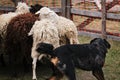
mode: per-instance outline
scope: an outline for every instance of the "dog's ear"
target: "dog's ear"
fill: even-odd
[[[105,45],[109,50],[111,47],[111,46],[109,42],[105,39],[103,39]]]
[[[98,39],[99,38],[94,38],[94,39],[90,41],[90,44],[94,42],[94,41]]]

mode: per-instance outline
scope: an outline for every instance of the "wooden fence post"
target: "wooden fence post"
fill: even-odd
[[[66,5],[67,0],[61,0],[61,6],[62,12],[62,16],[66,17],[66,7],[67,3]]]
[[[66,4],[67,2],[66,9],[66,17],[70,19],[72,18],[71,15],[71,0],[67,0]]]
[[[61,2],[62,8],[61,6],[62,10],[62,16],[66,17],[70,19],[71,19],[71,0],[62,0]]]
[[[106,5],[105,7],[106,0],[101,0],[102,8],[102,19],[101,17],[102,21],[102,38],[106,39],[107,38],[106,29]]]

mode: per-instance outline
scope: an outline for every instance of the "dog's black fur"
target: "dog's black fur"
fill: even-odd
[[[107,49],[110,49],[111,46],[110,45],[105,39],[98,38],[94,38],[96,39],[91,40],[90,44],[80,44],[64,45],[59,47],[53,50],[53,46],[51,44],[43,43],[39,43],[38,46],[37,51],[41,53],[41,52],[52,56],[53,57],[58,57],[59,61],[58,66],[57,64],[57,68],[65,74],[69,79],[70,80],[76,80],[75,73],[75,67],[85,70],[90,71],[92,71],[93,75],[99,80],[106,80],[104,79],[104,75],[102,69],[102,68],[105,62],[106,52],[107,54]]]

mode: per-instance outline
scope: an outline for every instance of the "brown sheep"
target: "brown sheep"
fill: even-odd
[[[30,62],[31,60],[31,51],[32,43],[33,41],[31,36],[28,36],[28,33],[31,29],[35,21],[38,20],[38,16],[34,16],[36,15],[29,13],[25,13],[27,14],[21,14],[13,18],[8,25],[6,35],[6,40],[5,44],[6,48],[6,52],[9,56],[10,63],[15,64],[24,63],[24,66],[25,70],[29,68],[28,67],[26,63],[32,63]]]

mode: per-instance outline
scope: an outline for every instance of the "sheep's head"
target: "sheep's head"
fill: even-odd
[[[31,11],[29,11],[30,7],[24,2],[18,2],[18,5],[16,7],[16,11],[14,12],[23,13],[27,13]]]
[[[52,11],[48,8],[46,7],[44,7],[42,8],[37,12],[35,13],[38,14],[47,14]]]
[[[39,4],[34,4],[36,5],[31,5],[30,12],[34,14],[42,8],[43,6]]]
[[[42,8],[37,12],[36,13],[36,14],[40,14],[40,19],[48,19],[56,21],[57,18],[58,20],[58,15],[52,10],[50,8],[44,7]]]
[[[52,12],[49,8],[45,7],[41,8],[38,12],[35,13],[40,15],[40,19],[44,19],[49,18],[49,13]]]

